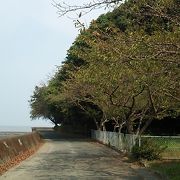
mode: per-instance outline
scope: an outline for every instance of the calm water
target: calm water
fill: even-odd
[[[23,126],[0,126],[0,139],[10,136],[14,136],[21,135],[26,133],[31,132],[31,127]]]

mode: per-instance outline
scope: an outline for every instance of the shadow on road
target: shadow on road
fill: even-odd
[[[69,140],[74,141],[91,141],[91,139],[86,137],[86,136],[75,134],[70,134],[62,133],[58,131],[56,131],[53,129],[47,129],[49,130],[45,129],[47,130],[37,130],[37,131],[41,136],[42,138],[46,140],[59,141],[65,141]]]

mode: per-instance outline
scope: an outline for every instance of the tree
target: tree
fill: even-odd
[[[120,28],[123,26],[117,26],[121,31],[112,27],[107,27],[108,23],[103,27],[103,32],[97,24],[101,21],[99,19],[87,30],[85,30],[85,34],[88,32],[92,33],[91,37],[81,34],[81,38],[83,39],[85,44],[88,44],[90,48],[74,50],[74,56],[83,59],[87,62],[87,66],[81,69],[74,75],[74,79],[67,81],[65,86],[69,96],[71,96],[71,100],[76,102],[83,101],[89,101],[99,106],[104,114],[104,118],[102,121],[102,125],[111,119],[115,121],[116,127],[121,127],[123,124],[127,126],[129,132],[133,133],[133,124],[139,119],[139,124],[136,129],[137,133],[142,133],[154,118],[160,119],[169,115],[169,112],[173,109],[178,115],[179,109],[179,93],[178,79],[179,73],[178,69],[179,65],[179,33],[177,19],[173,14],[176,14],[176,7],[173,11],[169,10],[167,17],[170,17],[169,12],[174,19],[169,18],[165,18],[165,15],[161,16],[152,16],[147,18],[155,23],[149,28],[146,22],[144,25],[140,24],[139,27],[131,22],[129,27],[125,29]],[[131,4],[126,6],[131,7],[132,11],[128,15],[129,19],[123,20],[127,22],[132,21],[132,17],[136,16],[139,9],[143,16],[139,19],[137,18],[135,22],[151,15],[144,14],[144,5],[141,0],[138,6]],[[162,7],[161,11],[166,12],[167,5]],[[153,4],[153,9],[157,9],[157,4]],[[172,9],[177,6],[173,6],[174,1],[171,1]],[[121,14],[123,11],[121,8],[120,10]],[[108,14],[109,18],[112,15]],[[99,17],[104,19],[104,16]],[[143,26],[144,28],[140,30]]]
[[[38,101],[45,103],[42,107],[48,115],[63,115],[64,119],[63,123],[67,122],[74,123],[86,123],[94,121],[97,129],[106,129],[107,124],[113,126],[114,131],[142,134],[150,124],[153,119],[157,120],[169,116],[178,116],[180,112],[179,81],[179,61],[180,53],[179,49],[180,45],[179,23],[178,8],[180,3],[176,0],[157,0],[153,1],[147,0],[129,0],[113,11],[99,17],[97,20],[93,21],[88,29],[82,28],[78,36],[69,50],[65,61],[49,82],[42,99],[36,100],[32,100],[32,104],[35,108]],[[78,121],[78,116],[87,119],[84,121]],[[43,112],[40,116],[44,116]]]
[[[135,132],[133,128],[133,124],[136,120],[140,121],[139,127],[136,128],[137,133],[143,132],[154,118],[162,118],[168,115],[168,111],[171,109],[177,110],[179,105],[178,71],[179,63],[178,65],[179,57],[178,49],[179,39],[177,37],[180,31],[176,31],[172,33],[158,33],[148,37],[144,32],[138,32],[127,34],[118,33],[116,39],[110,37],[104,41],[101,40],[97,41],[87,40],[91,45],[91,51],[86,53],[80,51],[74,52],[82,58],[86,60],[88,65],[82,68],[70,77],[72,78],[65,82],[64,86],[65,88],[63,96],[69,98],[68,100],[76,102],[86,101],[96,104],[102,110],[103,114],[102,125],[106,122],[113,119],[115,128],[122,128],[123,125],[127,126],[129,134]],[[145,119],[145,124],[140,131],[140,127]],[[169,59],[171,56],[171,62]]]
[[[56,126],[58,126],[59,123],[60,125],[63,121],[64,116],[62,112],[62,104],[58,102],[53,102],[50,96],[52,95],[48,92],[48,87],[45,85],[39,87],[37,86],[36,85],[34,93],[31,97],[30,101],[31,111],[31,117],[32,119],[41,118],[48,119]]]

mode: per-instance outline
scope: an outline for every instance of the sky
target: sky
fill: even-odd
[[[42,82],[46,82],[49,76],[52,76],[56,69],[56,65],[61,65],[61,62],[65,59],[67,51],[77,36],[79,31],[75,27],[72,17],[76,17],[76,13],[68,15],[72,18],[62,17],[58,17],[57,10],[52,5],[52,0],[7,0],[1,1],[0,10],[0,126],[47,126],[51,125],[48,121],[40,120],[30,120],[30,109],[28,101],[33,93],[34,87]],[[81,18],[81,21],[88,25],[91,20],[96,18],[105,11],[102,9],[93,12]],[[70,3],[84,2],[84,0],[71,0]]]

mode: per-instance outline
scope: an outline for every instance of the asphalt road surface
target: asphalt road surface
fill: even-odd
[[[52,131],[48,132],[44,132],[42,133],[47,140],[45,144],[39,149],[37,153],[32,156],[18,165],[11,169],[2,176],[0,176],[0,180],[58,180],[62,179],[73,180],[99,180],[103,179],[112,180],[154,180],[159,179],[154,174],[149,171],[145,169],[135,169],[131,168],[133,165],[126,160],[125,161],[122,155],[115,151],[105,146],[90,140],[85,139],[65,137],[59,136]]]

